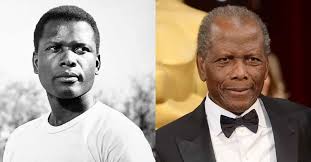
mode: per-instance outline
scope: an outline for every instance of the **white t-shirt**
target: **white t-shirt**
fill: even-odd
[[[122,114],[99,102],[97,102],[94,106],[82,114],[62,125],[56,127],[49,124],[48,119],[49,114],[44,115],[17,128],[10,136],[5,148],[4,157],[4,162],[153,162],[155,161],[149,144],[145,138],[141,130],[132,122]]]

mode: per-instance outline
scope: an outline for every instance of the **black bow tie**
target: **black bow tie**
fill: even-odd
[[[222,130],[226,137],[229,138],[233,132],[237,127],[242,125],[246,127],[253,132],[256,133],[258,129],[258,116],[255,110],[253,109],[248,113],[241,117],[235,119],[227,117],[228,116],[221,115],[220,122]]]

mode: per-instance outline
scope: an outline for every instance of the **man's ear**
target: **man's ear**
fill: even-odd
[[[96,66],[95,75],[99,75],[99,70],[101,66],[100,54],[97,54],[96,61]]]
[[[39,71],[38,68],[38,53],[37,52],[33,52],[32,62],[35,75],[36,73],[37,75]]]
[[[206,56],[198,55],[197,54],[196,60],[198,71],[200,78],[203,82],[206,81],[207,77],[206,79],[206,65],[205,67]]]

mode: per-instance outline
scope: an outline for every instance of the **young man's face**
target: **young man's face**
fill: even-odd
[[[35,72],[39,74],[39,78],[41,83],[47,92],[51,95],[59,98],[68,99],[78,97],[88,92],[91,88],[93,84],[95,75],[98,72],[100,65],[99,55],[96,54],[96,46],[94,32],[91,26],[87,22],[81,21],[50,20],[45,26],[40,41],[39,40],[38,52],[34,54],[33,63]]]

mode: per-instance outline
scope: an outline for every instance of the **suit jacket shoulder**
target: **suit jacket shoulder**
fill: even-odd
[[[305,106],[283,99],[278,99],[267,97],[261,96],[261,98],[268,114],[272,126],[277,158],[278,161],[286,162],[301,161],[311,161],[311,114],[311,109]]]
[[[165,162],[214,162],[215,160],[214,154],[212,146],[205,112],[204,105],[205,100],[203,100],[201,104],[192,112],[182,117],[167,125],[162,127],[156,131],[156,152],[158,155],[158,161]]]
[[[305,117],[306,118],[311,118],[311,108],[307,107],[303,105],[298,104],[285,99],[276,98],[272,98],[264,96],[259,97],[261,98],[266,109],[268,113],[270,119],[273,118],[297,118]]]
[[[156,131],[158,137],[167,136],[165,137],[172,136],[179,136],[182,134],[186,136],[191,136],[191,134],[194,134],[193,130],[194,130],[193,126],[195,127],[199,127],[198,123],[204,122],[201,120],[204,119],[205,115],[204,116],[205,112],[204,109],[199,109],[201,105],[200,106],[190,113],[189,113],[178,119],[160,128]]]

